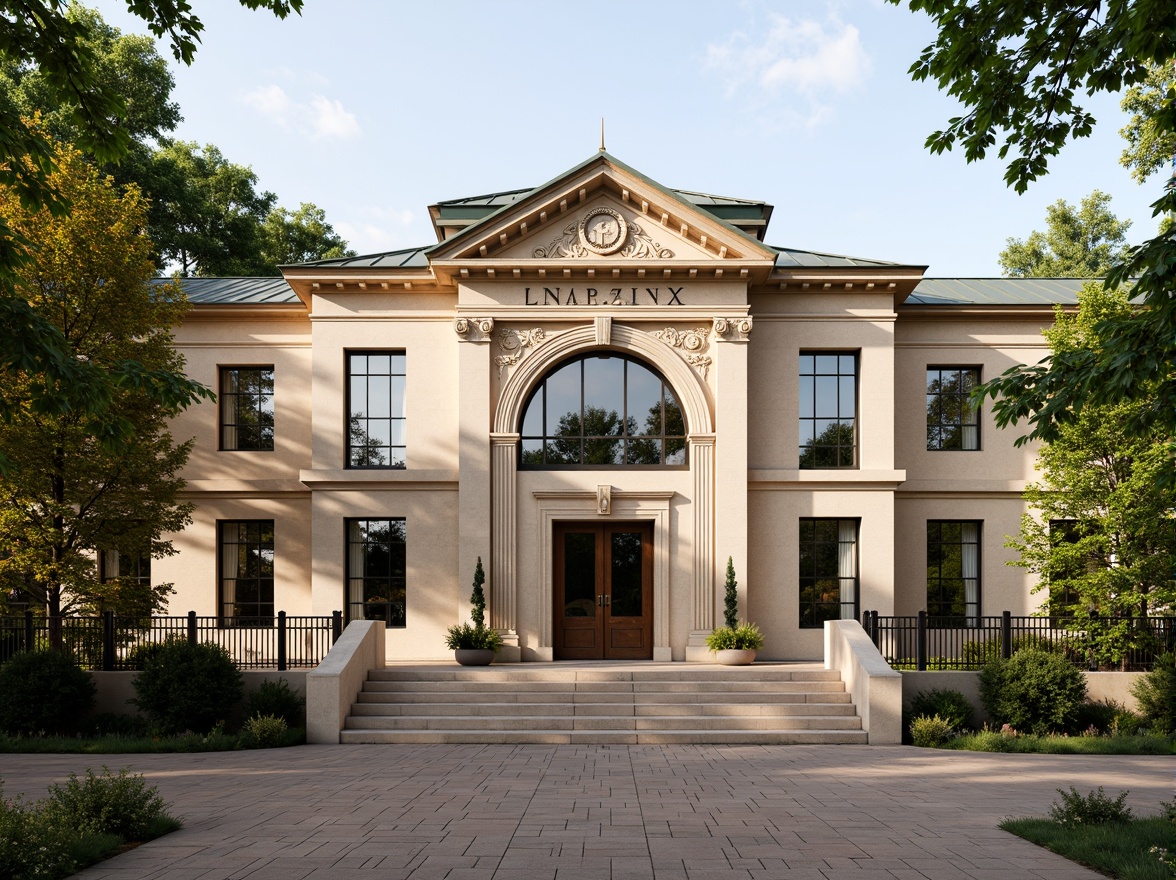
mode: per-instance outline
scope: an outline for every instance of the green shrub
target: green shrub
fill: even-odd
[[[996,724],[1008,724],[1017,729],[1042,734],[1051,731],[1073,731],[1077,724],[1079,710],[1086,701],[1086,683],[1083,675],[1059,654],[1035,650],[1022,650],[1009,659],[991,662],[982,669],[979,678],[981,700]]]
[[[722,650],[759,650],[763,648],[765,641],[762,633],[755,623],[743,622],[734,627],[720,627],[711,632],[706,638],[706,644],[713,653]]]
[[[147,840],[154,824],[167,816],[165,803],[154,786],[148,788],[142,775],[132,775],[124,768],[115,776],[104,766],[100,777],[87,768],[84,781],[71,773],[65,785],[50,785],[50,796],[45,805],[46,812],[61,825],[83,833],[116,835],[127,840]]]
[[[952,723],[948,720],[937,715],[928,716],[924,715],[917,715],[910,724],[910,731],[913,744],[918,747],[931,748],[942,745],[952,738],[954,731]]]
[[[257,748],[271,748],[281,746],[284,742],[288,726],[286,721],[282,718],[271,715],[253,715],[245,723],[242,729],[242,736],[245,745]]]
[[[79,866],[73,851],[74,834],[43,811],[18,801],[6,802],[0,790],[0,876],[7,880],[55,880],[75,872]]]
[[[96,689],[91,675],[78,667],[72,656],[65,652],[46,650],[19,653],[0,666],[0,731],[16,735],[73,733],[92,708]]]
[[[1057,789],[1062,799],[1062,803],[1054,802],[1050,808],[1049,815],[1052,820],[1066,827],[1089,826],[1124,823],[1130,821],[1133,817],[1131,809],[1123,805],[1129,793],[1122,790],[1117,798],[1111,799],[1106,795],[1102,786],[1085,796],[1079,794],[1072,785],[1069,792]]]
[[[149,642],[136,645],[126,655],[125,665],[128,670],[141,671],[149,659],[166,644],[184,640],[178,636],[173,636],[164,642]]]
[[[230,716],[242,696],[242,676],[224,648],[210,643],[191,645],[185,641],[173,641],[164,644],[150,654],[134,683],[137,696],[132,702],[144,712],[155,730],[163,734],[179,733],[188,730],[199,733],[209,732],[218,721]]]
[[[501,636],[497,630],[483,625],[473,625],[468,623],[448,627],[445,645],[451,650],[491,650],[496,652],[500,650],[503,644]]]
[[[949,722],[952,728],[957,729],[972,727],[973,706],[963,694],[957,690],[936,688],[929,691],[920,691],[912,698],[909,709],[912,719],[919,716],[938,716]]]
[[[280,678],[276,681],[270,680],[263,681],[260,687],[249,695],[247,704],[246,717],[251,718],[258,715],[273,716],[283,719],[290,728],[305,728],[305,699],[298,693],[292,689],[284,678]]]
[[[1176,653],[1168,652],[1157,658],[1152,670],[1134,682],[1131,688],[1131,693],[1137,700],[1140,710],[1146,721],[1156,729],[1171,732],[1176,730]]]

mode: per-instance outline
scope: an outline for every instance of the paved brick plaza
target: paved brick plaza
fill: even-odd
[[[83,872],[81,880],[328,880],[351,878],[437,880],[753,880],[953,880],[957,878],[1096,880],[1101,877],[996,829],[1005,815],[1044,815],[1058,787],[1129,789],[1136,814],[1157,813],[1159,801],[1172,796],[1174,763],[1171,758],[994,755],[869,746],[399,746],[359,745],[191,755],[80,756],[66,755],[0,755],[5,796],[43,797],[47,784],[88,766],[132,767],[157,785],[187,826],[183,830]]]

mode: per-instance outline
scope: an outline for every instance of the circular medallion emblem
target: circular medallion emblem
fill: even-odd
[[[626,221],[618,212],[609,208],[599,207],[589,211],[579,223],[578,233],[581,244],[590,251],[602,255],[608,255],[620,250],[626,241],[628,229]]]

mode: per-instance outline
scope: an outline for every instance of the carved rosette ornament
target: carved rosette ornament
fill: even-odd
[[[529,351],[534,349],[547,338],[546,332],[541,326],[532,329],[522,330],[511,328],[502,328],[498,335],[499,347],[508,354],[496,356],[493,360],[498,367],[500,379],[504,368],[516,366]]]
[[[699,370],[705,379],[713,360],[705,353],[709,347],[709,328],[701,327],[683,331],[672,328],[665,328],[651,334],[666,344],[678,350],[687,363]]]
[[[738,318],[725,318],[717,317],[713,319],[713,327],[716,337],[723,341],[736,342],[747,342],[752,328],[753,319],[749,316]]]
[[[459,317],[454,319],[453,326],[455,332],[463,342],[489,342],[492,336],[494,327],[494,319],[490,317],[481,317],[475,318]]]
[[[580,258],[614,255],[625,258],[644,258],[669,259],[674,257],[674,252],[655,241],[634,222],[625,220],[620,213],[610,208],[598,207],[587,212],[583,218],[564,227],[561,237],[554,240],[547,246],[536,248],[532,256],[539,259]]]

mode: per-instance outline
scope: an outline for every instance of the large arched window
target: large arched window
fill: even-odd
[[[522,412],[520,465],[524,467],[594,466],[682,466],[686,464],[686,433],[681,408],[669,384],[655,370],[628,356],[599,352],[570,358],[553,369],[539,382]]]

